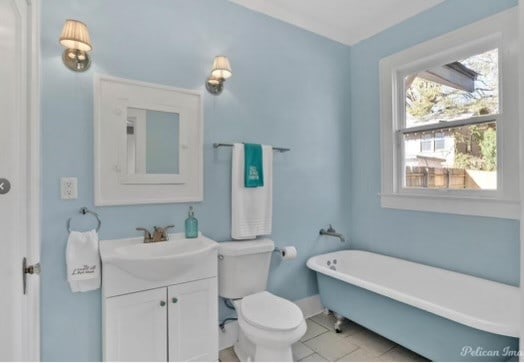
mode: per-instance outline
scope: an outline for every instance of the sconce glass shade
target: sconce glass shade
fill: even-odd
[[[89,33],[87,26],[83,23],[76,20],[69,19],[65,22],[60,39],[60,44],[64,46],[65,48],[70,49],[81,50],[79,51],[87,52],[92,50],[92,45]]]
[[[227,79],[231,77],[232,73],[230,63],[227,57],[223,56],[217,56],[214,60],[212,69],[211,74],[212,77],[216,79]]]

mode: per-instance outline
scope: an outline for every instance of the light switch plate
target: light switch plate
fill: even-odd
[[[61,199],[66,200],[78,199],[78,179],[75,177],[62,177],[61,180]]]

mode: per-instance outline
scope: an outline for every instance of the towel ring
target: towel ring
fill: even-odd
[[[96,232],[98,232],[100,229],[101,225],[101,221],[97,213],[91,211],[85,207],[82,207],[79,212],[83,215],[90,214],[94,216],[97,220],[98,223],[96,228]],[[67,221],[67,230],[70,234],[72,232],[70,226],[70,222],[71,224],[72,217],[70,217]]]

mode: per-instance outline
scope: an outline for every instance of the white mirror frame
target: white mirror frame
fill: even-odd
[[[96,74],[94,81],[94,152],[95,202],[96,206],[190,202],[203,201],[203,109],[201,92],[118,78]],[[176,113],[180,116],[179,149],[179,174],[129,174],[127,159],[127,132],[126,134],[128,108],[133,108]]]

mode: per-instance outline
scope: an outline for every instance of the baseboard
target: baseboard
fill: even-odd
[[[318,314],[324,311],[324,307],[321,301],[319,294],[308,297],[295,301],[295,305],[296,303],[302,311],[304,316],[306,319]]]
[[[219,351],[230,347],[234,345],[238,338],[238,329],[239,329],[237,321],[231,321],[226,323],[224,327],[224,332],[218,327],[219,333]],[[319,294],[308,297],[295,301],[294,301],[299,307],[302,311],[304,316],[306,319],[318,314],[324,311],[324,308],[321,302]]]

